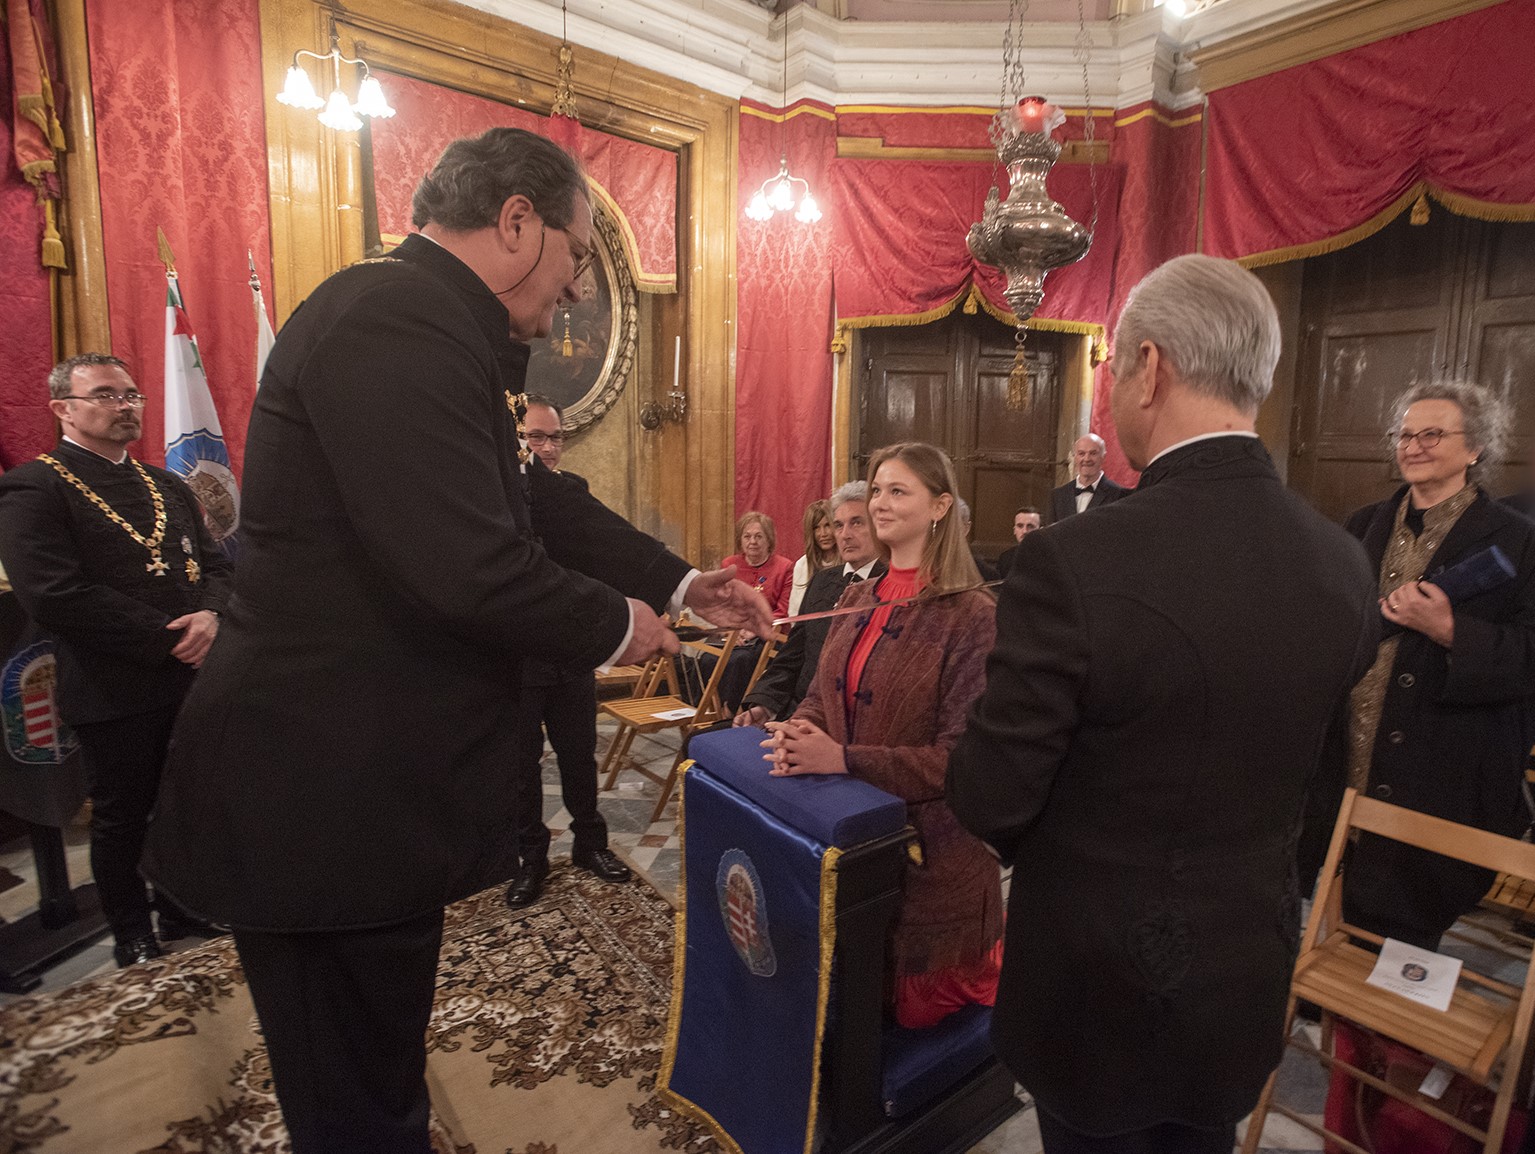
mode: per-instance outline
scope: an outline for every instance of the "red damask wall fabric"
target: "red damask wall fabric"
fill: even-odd
[[[676,282],[677,157],[671,151],[620,138],[559,118],[546,117],[502,103],[403,76],[380,74],[397,116],[373,123],[372,132],[375,183],[380,230],[396,238],[410,233],[410,200],[418,183],[452,140],[481,133],[493,127],[517,127],[554,139],[579,157],[586,172],[618,209],[639,286],[656,291],[671,291]]]
[[[157,258],[156,227],[163,228],[175,256],[187,309],[196,331],[233,466],[239,474],[255,383],[256,330],[246,253],[252,251],[263,283],[271,285],[267,164],[258,7],[247,0],[86,0],[113,352],[129,363],[139,386],[149,397],[138,455],[157,463],[163,460],[165,273]]]
[[[781,213],[762,223],[741,215],[737,222],[736,509],[738,515],[751,508],[769,513],[777,523],[779,552],[794,558],[802,553],[800,526],[805,505],[829,494],[833,367],[830,346],[832,323],[832,267],[842,254],[832,252],[837,219],[849,206],[828,193],[828,174],[835,155],[836,125],[825,106],[800,104],[783,120],[766,119],[745,105],[740,118],[739,205],[743,210],[764,180],[778,173],[780,157],[786,150],[792,174],[808,180],[825,216],[810,226]]]
[[[39,216],[35,190],[24,180],[15,162],[10,118],[0,116],[0,149],[4,155],[0,191],[0,317],[0,419],[0,469],[13,467],[48,449],[53,441],[51,417],[46,406],[47,395],[46,377],[53,360],[49,279],[38,258]],[[0,92],[9,93],[11,83],[8,54],[0,51]]]
[[[1421,182],[1453,206],[1476,215],[1498,215],[1495,206],[1522,206],[1526,218],[1535,213],[1535,10],[1535,0],[1510,1],[1215,92],[1210,96],[1204,251],[1237,259],[1266,253],[1280,260],[1302,254],[1284,252],[1336,238],[1397,205]]]

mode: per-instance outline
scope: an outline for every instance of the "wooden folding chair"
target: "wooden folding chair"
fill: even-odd
[[[684,643],[684,648],[715,656],[716,662],[695,708],[676,694],[638,696],[601,703],[600,711],[615,718],[620,725],[598,772],[606,774],[603,790],[613,789],[620,772],[626,767],[624,759],[636,734],[647,735],[670,729],[677,729],[685,740],[665,777],[631,760],[626,766],[663,787],[650,821],[658,821],[673,791],[684,753],[686,736],[716,723],[725,713],[719,699],[718,687],[737,639],[733,630],[720,646],[698,641]]]
[[[1318,1059],[1329,1070],[1342,1069],[1351,1077],[1426,1114],[1483,1144],[1485,1154],[1500,1152],[1526,1049],[1535,1003],[1531,959],[1526,958],[1523,986],[1509,985],[1463,968],[1448,1011],[1440,1012],[1366,983],[1377,956],[1355,942],[1382,943],[1384,939],[1343,921],[1341,859],[1352,831],[1371,833],[1535,883],[1535,846],[1364,797],[1351,789],[1346,792],[1294,971],[1285,1020],[1286,1044]],[[1342,1019],[1421,1052],[1496,1093],[1488,1127],[1485,1132],[1438,1107],[1432,1100],[1399,1088],[1333,1056],[1333,1021]],[[1242,1147],[1243,1154],[1257,1151],[1265,1119],[1271,1109],[1351,1154],[1369,1153],[1273,1099],[1277,1070],[1270,1077],[1250,1119]],[[1320,1007],[1323,1039],[1320,1049],[1292,1034],[1297,1002],[1304,999]]]
[[[752,674],[742,695],[743,699],[750,695],[758,680],[769,664],[776,652],[777,648],[783,644],[787,637],[786,632],[775,630],[771,636],[763,645]]]

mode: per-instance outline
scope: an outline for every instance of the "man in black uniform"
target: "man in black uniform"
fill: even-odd
[[[196,498],[180,477],[128,457],[126,446],[140,437],[143,399],[121,359],[89,352],[62,362],[49,373],[50,405],[64,433],[56,449],[0,477],[0,555],[22,607],[56,642],[59,714],[78,734],[91,787],[91,869],[116,943],[113,956],[123,966],[158,956],[150,903],[138,865],[175,715],[218,631],[218,615],[228,595],[232,567],[210,536]],[[157,899],[160,937],[169,941],[199,929],[161,895]]]
[[[525,723],[514,769],[520,779],[519,873],[504,895],[508,906],[521,909],[539,898],[549,871],[550,831],[543,821],[541,764],[545,731],[557,759],[563,804],[570,817],[573,864],[610,883],[628,881],[632,873],[608,847],[608,829],[598,807],[595,673],[590,670],[570,674],[533,658],[524,663],[521,707]],[[551,470],[586,488],[583,477],[558,469],[564,448],[563,409],[549,397],[528,394],[524,424],[528,447]]]
[[[515,852],[518,698],[524,659],[535,657],[573,675],[679,648],[659,613],[687,605],[712,622],[766,634],[772,620],[765,600],[726,570],[702,574],[597,502],[580,484],[550,471],[520,443],[529,340],[549,334],[557,303],[577,300],[592,253],[590,193],[573,159],[541,136],[499,127],[449,146],[413,196],[415,233],[385,258],[363,262],[329,277],[287,321],[267,361],[248,430],[239,583],[215,650],[179,719],[145,859],[145,873],[193,911],[232,925],[295,1154],[426,1154],[430,1149],[424,1052],[446,904],[505,879],[498,869]]]

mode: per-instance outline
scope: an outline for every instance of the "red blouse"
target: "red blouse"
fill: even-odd
[[[752,566],[740,555],[727,556],[721,563],[722,568],[734,565],[737,569],[736,577],[762,591],[768,602],[775,618],[787,616],[789,599],[793,582],[793,562],[781,555],[771,554],[761,566]]]
[[[850,652],[846,669],[844,690],[846,707],[850,713],[855,711],[856,696],[866,662],[889,620],[894,607],[885,606],[873,611]],[[883,601],[913,596],[919,591],[916,568],[904,569],[890,568],[875,589],[876,600]]]

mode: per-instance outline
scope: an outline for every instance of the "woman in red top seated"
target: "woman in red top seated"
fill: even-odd
[[[736,577],[762,591],[773,611],[775,617],[786,616],[793,575],[793,562],[776,552],[776,533],[773,519],[764,513],[750,510],[737,521],[736,536],[740,553],[724,558],[720,567],[737,566]]]
[[[921,862],[907,868],[893,942],[894,981],[890,996],[896,1022],[911,1029],[931,1026],[968,1003],[993,1004],[1001,964],[1003,915],[998,864],[981,842],[962,828],[944,800],[946,763],[985,680],[985,662],[995,638],[995,601],[988,591],[967,590],[981,582],[956,514],[954,473],[946,454],[932,445],[906,442],[879,451],[869,465],[869,515],[890,570],[882,580],[851,585],[843,599],[848,606],[914,595],[950,594],[836,619],[825,642],[811,689],[792,719],[768,726],[774,735],[764,744],[775,775],[850,773],[904,799],[920,840]]]

